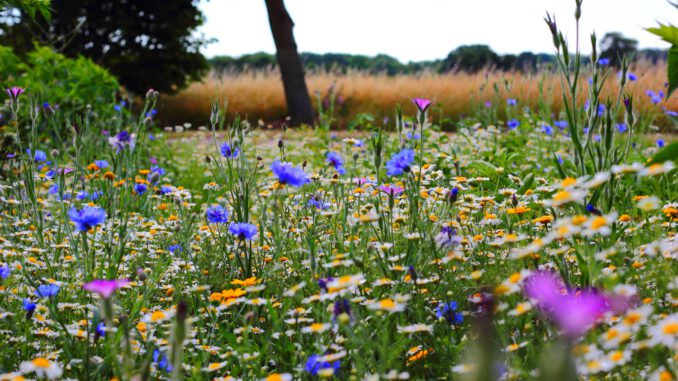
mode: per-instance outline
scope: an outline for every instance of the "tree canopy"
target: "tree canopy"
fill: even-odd
[[[13,47],[18,54],[24,55],[33,48],[35,41],[51,46],[59,52],[72,57],[82,55],[109,69],[128,90],[140,94],[151,88],[164,92],[174,92],[203,77],[209,67],[206,60],[198,50],[208,42],[204,37],[195,37],[195,31],[205,20],[198,6],[199,0],[176,0],[172,1],[150,0],[51,0],[51,20],[37,14],[34,20],[26,19],[24,13],[13,9],[7,10],[2,18],[0,42]]]

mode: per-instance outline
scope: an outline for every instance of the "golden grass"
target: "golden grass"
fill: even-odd
[[[543,99],[557,113],[562,105],[559,76],[552,73],[540,73],[534,74],[490,72],[471,74],[464,73],[400,75],[396,76],[374,75],[361,72],[350,72],[346,74],[320,72],[308,74],[306,80],[315,107],[315,92],[326,94],[330,85],[335,84],[344,102],[337,112],[341,126],[358,113],[370,113],[379,118],[393,115],[395,105],[399,103],[404,106],[407,112],[414,112],[414,107],[409,100],[416,96],[428,97],[441,105],[445,116],[469,115],[474,106],[489,100],[502,102],[507,97],[518,99],[520,107],[535,107],[539,100],[539,83],[543,84]],[[286,113],[283,88],[278,72],[274,70],[237,73],[226,73],[220,76],[212,74],[200,83],[195,83],[175,96],[161,96],[159,111],[163,120],[172,123],[190,122],[205,126],[209,118],[210,99],[227,99],[230,117],[236,112],[248,117],[250,121],[263,120],[267,122],[284,120]],[[641,112],[658,111],[658,106],[652,105],[645,91],[649,89],[655,91],[663,90],[666,76],[664,67],[641,63],[632,68],[639,80],[628,85],[627,90],[635,95],[635,103]],[[617,94],[619,83],[615,73],[612,73],[604,92],[606,96]],[[678,110],[678,97],[674,97],[663,105],[672,110]],[[581,90],[581,102],[587,95]],[[582,86],[587,82],[584,76]],[[495,84],[499,91],[495,91]]]

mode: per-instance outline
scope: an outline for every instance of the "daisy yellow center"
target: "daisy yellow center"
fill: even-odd
[[[151,321],[155,322],[160,320],[164,318],[165,317],[165,313],[161,311],[157,311],[153,312],[150,318]]]
[[[521,274],[519,273],[513,273],[509,278],[509,280],[510,282],[515,284],[515,283],[519,282],[521,278]]]
[[[39,368],[48,368],[50,367],[50,363],[47,359],[43,358],[37,358],[33,360],[32,361],[33,365]]]
[[[662,331],[666,334],[669,335],[674,335],[678,334],[678,322],[672,322],[670,323],[669,323],[664,326]]]
[[[567,187],[572,185],[576,183],[576,179],[569,177],[567,178],[565,178],[561,183],[562,187]]]
[[[631,313],[627,315],[624,320],[626,324],[631,325],[636,323],[641,320],[641,315],[638,313]]]
[[[568,200],[571,196],[569,192],[567,191],[560,191],[555,194],[553,198],[554,201],[561,201]]]
[[[324,327],[324,325],[320,323],[315,323],[310,326],[310,330],[316,332],[322,330]]]
[[[395,307],[395,303],[393,300],[389,299],[385,299],[380,301],[380,306],[381,308],[390,309]]]
[[[594,230],[597,230],[601,228],[602,227],[606,226],[607,222],[607,220],[603,217],[596,217],[591,224],[591,228]]]
[[[613,361],[618,362],[623,359],[623,353],[619,351],[616,351],[611,354],[610,355],[610,359]]]

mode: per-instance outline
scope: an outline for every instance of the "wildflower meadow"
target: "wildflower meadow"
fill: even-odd
[[[188,125],[164,129],[157,121],[158,92],[150,88],[140,104],[115,102],[73,110],[57,106],[28,87],[12,86],[5,90],[2,133],[13,137],[2,145],[0,176],[0,380],[319,380],[675,380],[678,372],[678,235],[678,147],[673,130],[658,135],[644,128],[654,116],[637,110],[639,97],[667,98],[668,88],[648,89],[648,94],[632,95],[625,89],[634,80],[627,61],[618,69],[597,57],[595,35],[592,56],[584,58],[564,37],[554,17],[546,19],[557,52],[562,108],[557,114],[528,104],[519,96],[494,100],[454,122],[455,132],[444,131],[433,111],[436,101],[424,93],[408,96],[384,121],[363,117],[351,130],[334,130],[327,124],[265,129],[237,114],[231,118],[226,100],[213,99],[203,129]],[[668,108],[657,112],[668,121],[676,115]],[[615,94],[600,93],[614,81]]]

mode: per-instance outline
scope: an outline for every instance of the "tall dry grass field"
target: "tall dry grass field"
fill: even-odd
[[[417,96],[427,97],[440,104],[445,116],[456,117],[470,114],[473,108],[488,101],[501,102],[508,97],[517,99],[520,107],[535,107],[541,99],[557,113],[562,103],[559,77],[555,73],[545,72],[532,74],[495,72],[491,71],[472,74],[457,72],[444,74],[432,73],[393,76],[376,75],[353,71],[345,74],[337,74],[325,72],[309,73],[306,79],[315,106],[315,97],[318,92],[324,96],[333,84],[342,102],[337,107],[338,127],[342,126],[358,113],[370,113],[379,118],[393,115],[395,105],[399,103],[415,111],[408,99]],[[277,70],[237,72],[236,73],[212,74],[199,83],[195,83],[177,95],[162,97],[159,108],[164,122],[171,123],[189,122],[204,126],[209,119],[210,100],[215,98],[228,100],[229,116],[237,112],[254,122],[261,119],[268,123],[283,120],[286,115],[283,87]],[[678,96],[654,106],[645,91],[650,90],[657,92],[663,90],[666,79],[665,67],[641,63],[631,69],[638,79],[627,84],[627,91],[634,94],[638,109],[644,112],[662,113],[661,105],[671,110],[678,110]],[[616,72],[610,72],[605,94],[615,94],[619,86],[619,80]],[[585,102],[587,82],[584,75],[581,94],[581,102]]]

